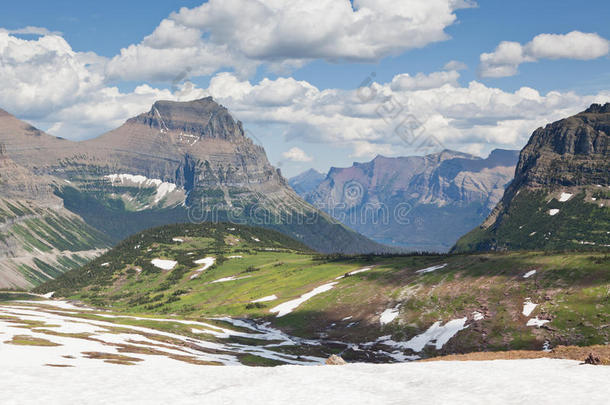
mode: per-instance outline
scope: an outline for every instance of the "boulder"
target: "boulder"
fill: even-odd
[[[343,365],[347,364],[345,360],[341,357],[336,355],[332,355],[326,360],[325,364],[328,365]]]

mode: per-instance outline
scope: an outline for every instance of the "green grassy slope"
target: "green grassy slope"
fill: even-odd
[[[427,345],[424,355],[482,350],[541,349],[544,343],[587,345],[607,342],[610,307],[610,256],[599,252],[563,253],[518,252],[507,254],[378,256],[349,257],[316,255],[301,244],[274,231],[227,224],[205,224],[156,228],[129,238],[105,255],[36,289],[40,293],[55,291],[57,296],[68,297],[122,313],[157,314],[193,319],[226,316],[266,320],[288,332],[305,337],[324,337],[357,343],[371,342],[384,335],[391,335],[394,341],[405,341],[426,330],[436,321],[446,322],[465,317],[468,327],[461,331],[439,351]],[[269,311],[277,305],[292,300],[330,282],[336,282],[332,289],[307,300],[288,315],[279,318]],[[193,262],[204,257],[216,257],[216,264],[192,279],[200,265]],[[380,324],[380,313],[391,308],[398,308],[398,318],[385,325]],[[151,265],[153,259],[177,260],[176,268],[166,271]],[[530,317],[521,314],[526,297],[538,305]],[[540,328],[525,325],[534,316],[551,321]],[[447,263],[447,267],[428,273],[417,273],[420,269]],[[370,270],[339,279],[343,274],[372,265]],[[251,301],[276,294],[277,300],[255,303]],[[482,313],[485,319],[475,320],[474,311]],[[531,277],[523,278],[531,270],[537,270]],[[213,282],[229,277],[235,280],[223,282]]]
[[[610,252],[610,206],[604,203],[610,196],[605,189],[592,187],[588,190],[575,195],[566,202],[559,202],[556,196],[550,196],[545,192],[536,192],[524,190],[515,197],[503,218],[495,225],[486,229],[479,227],[462,237],[453,249],[454,252],[462,252],[486,250],[530,250],[534,249],[551,250],[597,250]],[[550,215],[551,210],[559,210],[554,215]]]

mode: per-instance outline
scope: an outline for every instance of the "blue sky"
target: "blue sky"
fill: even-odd
[[[240,10],[240,0],[227,2],[215,1],[203,8],[201,1],[134,1],[76,2],[62,1],[14,2],[2,8],[0,28],[23,42],[12,43],[12,54],[22,50],[25,58],[0,75],[11,79],[11,85],[0,86],[0,107],[57,135],[78,139],[95,136],[139,111],[146,111],[155,98],[186,99],[211,94],[231,110],[267,150],[270,160],[290,176],[311,167],[321,170],[371,159],[377,154],[397,155],[426,153],[391,137],[396,123],[389,124],[374,112],[384,103],[395,101],[423,122],[427,132],[440,139],[443,146],[483,155],[495,147],[522,148],[532,130],[550,120],[582,110],[589,102],[610,100],[610,60],[606,48],[610,33],[607,21],[610,5],[607,1],[528,1],[480,1],[445,10],[449,0],[419,1],[355,0],[353,20],[358,21],[357,10],[367,7],[385,23],[377,27],[374,22],[360,23],[359,29],[371,31],[367,37],[352,33],[355,24],[336,31],[331,25],[353,15],[348,9],[312,10],[302,3],[287,0],[284,7],[271,0],[268,15],[265,2],[249,14]],[[380,86],[380,98],[373,101],[353,100],[357,88],[369,77]],[[64,96],[48,85],[54,69],[63,73],[57,78],[76,90]],[[311,13],[311,24],[289,30],[281,22],[300,14]],[[187,68],[189,88],[177,95],[171,81]],[[494,52],[503,41],[515,42],[522,56],[502,50]],[[37,97],[34,103],[23,95],[23,87],[13,84],[22,78]],[[49,30],[44,36],[18,33],[31,26]],[[42,37],[62,37],[66,46],[39,42]],[[153,38],[145,40],[165,20],[170,28]],[[465,69],[443,69],[449,61],[459,61]],[[484,53],[493,53],[491,69],[481,62]],[[314,37],[318,30],[329,32],[323,43]],[[38,69],[42,72],[39,83],[27,77]],[[411,78],[399,86],[397,76],[407,74]],[[414,15],[427,15],[409,27]],[[131,47],[134,54],[122,55],[121,50]],[[184,40],[195,54],[184,52]],[[395,24],[393,13],[406,19]],[[323,20],[336,11],[338,19]],[[39,57],[28,57],[30,46]],[[27,65],[30,73],[19,72]],[[185,12],[171,16],[185,6]],[[266,25],[278,28],[268,32]],[[544,34],[560,35],[553,39]]]

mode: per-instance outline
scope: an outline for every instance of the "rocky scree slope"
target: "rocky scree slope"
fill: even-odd
[[[53,278],[65,271],[73,269],[102,253],[110,244],[110,239],[86,224],[82,219],[64,208],[61,199],[53,194],[53,185],[59,180],[48,176],[37,175],[14,162],[7,156],[4,144],[0,144],[0,289],[27,289]]]

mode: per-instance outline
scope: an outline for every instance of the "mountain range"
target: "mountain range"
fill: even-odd
[[[241,122],[234,120],[228,110],[209,97],[189,102],[157,101],[149,111],[128,120],[120,127],[93,139],[77,142],[53,137],[0,109],[0,143],[2,147],[4,183],[14,191],[2,194],[6,204],[38,204],[86,226],[78,226],[88,237],[89,242],[78,247],[78,251],[103,249],[143,229],[165,224],[185,222],[224,221],[263,226],[280,231],[319,251],[348,253],[389,251],[386,247],[376,243],[336,222],[301,199],[289,186],[279,171],[270,164],[262,147],[254,144],[245,134]],[[56,234],[64,221],[58,221],[45,230],[30,231],[26,234],[16,225],[11,225],[24,235],[9,240],[5,237],[0,251],[4,257],[17,257],[23,249],[33,249],[31,239],[49,239],[49,234]],[[6,282],[6,286],[32,286],[33,280],[26,282],[23,273],[31,271],[21,266],[16,269],[12,270],[21,273],[19,284]],[[30,218],[29,210],[7,210],[5,217],[18,216],[21,222]],[[48,247],[72,254],[77,247],[62,246]],[[47,264],[43,259],[35,271],[40,272]]]
[[[410,250],[447,252],[458,238],[482,222],[500,200],[506,186],[512,179],[518,157],[518,151],[496,149],[485,159],[473,155],[447,150],[426,156],[390,157],[378,156],[370,162],[356,163],[347,168],[331,168],[326,177],[315,171],[311,170],[289,180],[292,187],[307,201],[353,229],[381,243],[402,247]]]

